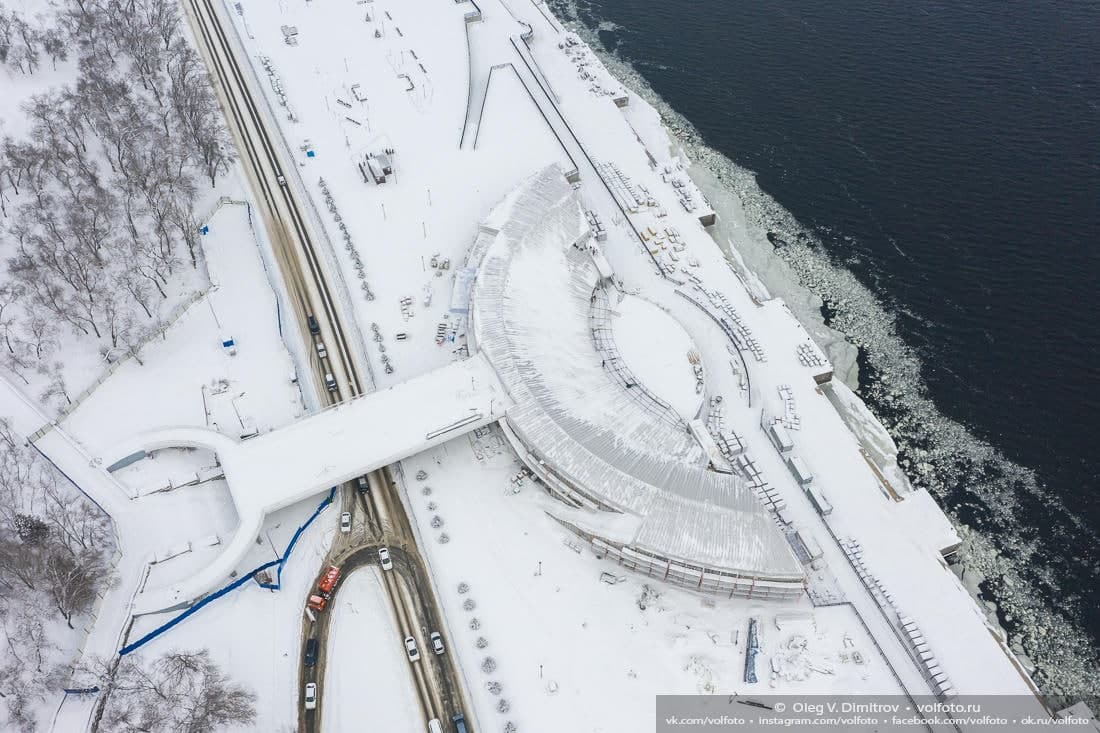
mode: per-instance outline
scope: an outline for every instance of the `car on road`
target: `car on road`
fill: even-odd
[[[444,654],[445,650],[440,633],[438,632],[432,632],[430,635],[430,640],[433,650],[436,655],[440,655]]]
[[[340,523],[340,529],[341,533],[350,533],[351,529],[351,513],[346,511],[341,514]]]
[[[420,660],[420,656],[415,639],[411,636],[407,636],[404,641],[406,651],[410,661],[413,662]]]
[[[324,380],[325,384],[328,391],[333,392],[337,391],[338,386],[336,381],[334,377],[331,373],[325,373]]]
[[[304,706],[306,710],[314,710],[317,706],[317,685],[313,682],[305,684],[304,699]]]
[[[316,665],[318,653],[318,640],[315,638],[310,638],[306,643],[304,657],[304,665],[307,667],[312,667]]]
[[[312,315],[307,315],[307,321],[308,329],[311,334],[315,335],[320,333],[320,329],[319,324],[316,318]]]
[[[316,594],[313,594],[308,597],[307,604],[308,608],[319,612],[324,611],[327,602],[326,598]]]
[[[316,351],[318,355],[319,359],[325,360],[328,356],[327,349],[322,341],[318,341],[315,345]]]
[[[439,719],[431,719],[428,724],[428,733],[443,733],[443,729],[441,723]]]
[[[357,478],[357,487],[359,492],[365,494],[369,494],[369,490],[370,490],[368,478],[365,476],[361,476]]]
[[[389,548],[383,547],[378,550],[378,556],[383,570],[392,570],[393,564],[389,554]]]
[[[284,176],[278,173],[277,177],[277,181],[278,183],[281,187],[285,187],[287,184],[287,182]]]
[[[451,717],[455,733],[468,733],[468,731],[464,717],[461,713],[457,713]]]

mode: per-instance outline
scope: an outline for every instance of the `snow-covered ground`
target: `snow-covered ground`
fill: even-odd
[[[186,620],[142,647],[141,654],[152,657],[173,649],[209,648],[214,661],[236,680],[257,693],[257,718],[253,729],[263,731],[288,731],[293,729],[298,707],[298,666],[300,662],[302,613],[305,599],[337,530],[338,510],[331,506],[303,533],[283,570],[281,591],[268,591],[251,582],[208,605]],[[248,570],[273,559],[284,549],[292,534],[316,508],[317,501],[305,501],[269,516],[260,533],[260,541],[239,565],[238,571]],[[138,617],[129,638],[133,641],[171,618],[172,613]]]
[[[528,479],[516,490],[510,479],[520,468],[498,434],[487,438],[463,437],[403,462],[403,474],[408,477],[407,502],[418,525],[448,621],[452,650],[462,662],[482,731],[497,731],[510,719],[522,730],[544,730],[548,720],[562,730],[616,732],[653,729],[654,695],[720,692],[899,693],[896,681],[848,605],[813,610],[808,602],[784,604],[706,598],[628,572],[608,560],[598,560],[547,514],[561,507]],[[762,646],[756,669],[763,682],[752,686],[743,682],[749,618],[759,618]],[[772,685],[766,681],[774,657],[784,672]],[[481,666],[488,656],[496,661],[496,670],[485,674]],[[430,529],[430,519],[437,515],[444,520],[441,529]],[[511,705],[508,714],[496,711],[501,698]],[[503,686],[499,696],[488,689],[494,680]],[[421,469],[429,474],[423,482],[413,478]]]
[[[371,728],[382,731],[418,733],[426,728],[416,698],[408,668],[410,664],[401,645],[401,634],[385,595],[377,566],[359,568],[345,578],[334,606],[328,612],[333,614],[329,634],[329,646],[325,672],[323,730],[335,733],[357,729],[369,724]]]
[[[741,281],[698,221],[709,211],[651,107],[633,98],[625,108],[612,101],[623,93],[584,46],[561,34],[536,5],[484,0],[482,22],[465,23],[471,4],[423,0],[330,3],[242,1],[223,5],[239,32],[307,191],[334,240],[338,214],[354,244],[332,253],[355,294],[354,318],[383,389],[461,358],[462,313],[451,311],[453,278],[488,211],[527,176],[553,162],[580,171],[579,197],[609,232],[602,248],[623,290],[641,297],[625,304],[619,345],[641,379],[688,414],[699,401],[686,351],[698,350],[708,398],[723,397],[718,429],[741,439],[754,467],[784,501],[790,526],[818,538],[826,567],[811,574],[836,593],[837,605],[709,599],[628,572],[594,555],[549,515],[562,510],[528,479],[515,489],[518,466],[497,431],[459,438],[404,461],[405,493],[446,613],[450,643],[468,682],[479,730],[498,730],[511,720],[522,730],[649,730],[655,693],[697,692],[924,693],[929,689],[898,637],[898,613],[913,617],[959,692],[1026,692],[1029,686],[939,554],[953,537],[925,493],[913,493],[890,463],[890,446],[850,392],[814,382],[830,365],[785,305]],[[212,288],[106,380],[37,445],[115,517],[120,543],[119,585],[108,594],[83,652],[108,656],[117,650],[134,593],[166,589],[210,564],[240,520],[224,479],[192,480],[213,464],[209,450],[168,450],[109,475],[92,457],[114,454],[132,436],[169,427],[207,427],[233,438],[281,427],[303,416],[311,401],[291,378],[304,364],[302,344],[284,342],[276,284],[270,282],[262,226],[251,227],[247,205],[226,202],[211,215],[202,243]],[[258,692],[258,730],[289,730],[296,715],[302,601],[333,535],[336,512],[330,507],[302,537],[275,593],[249,583],[146,645],[144,653],[205,646],[233,677]],[[415,715],[396,633],[372,569],[350,575],[336,605],[325,700],[327,726],[384,716],[387,730],[402,730]],[[278,554],[321,499],[313,496],[271,514],[227,581]],[[794,449],[834,509],[823,520],[761,428],[778,419],[794,437]],[[744,682],[746,635],[751,618],[758,619],[762,647],[754,686]],[[14,392],[8,410],[28,435],[47,420]],[[366,181],[360,165],[387,150],[395,170],[382,185]],[[57,730],[79,729],[91,702],[65,702]],[[170,616],[139,617],[127,638],[138,639]],[[217,193],[244,199],[242,177],[235,172]],[[735,345],[714,318],[743,319]],[[645,310],[661,307],[660,330],[645,332]],[[840,544],[859,542],[862,578]],[[836,405],[863,422],[857,436],[849,430]],[[92,373],[88,354],[74,355],[71,368]],[[518,37],[527,31],[512,12],[534,28],[529,50]],[[666,374],[680,369],[684,375],[667,394]],[[284,43],[285,26],[295,27],[295,44]],[[396,368],[384,374],[383,352]]]
[[[374,300],[361,299],[356,314],[361,331],[377,322],[396,370],[382,384],[404,380],[455,358],[450,340],[435,344],[436,323],[452,334],[456,315],[447,310],[452,269],[430,261],[460,263],[487,211],[528,174],[555,160],[579,167],[579,196],[608,232],[603,251],[624,289],[657,303],[683,327],[701,355],[708,397],[722,396],[722,415],[710,417],[721,431],[738,436],[759,475],[784,503],[790,526],[818,538],[838,592],[873,630],[891,664],[913,694],[930,690],[901,639],[900,616],[914,617],[940,666],[958,692],[1027,692],[1029,685],[978,609],[938,554],[955,540],[948,527],[890,466],[890,452],[876,429],[861,430],[863,448],[815,377],[830,371],[821,351],[783,303],[741,279],[699,222],[710,211],[652,108],[633,97],[625,107],[614,102],[624,91],[583,44],[561,33],[536,6],[485,0],[482,21],[466,25],[461,16],[473,6],[377,0],[364,6],[290,2],[274,7],[248,1],[226,10],[237,26],[299,167],[306,188],[324,208],[315,180],[323,176],[361,257]],[[794,452],[814,475],[813,484],[834,508],[823,520],[761,428],[778,420],[794,435]],[[396,171],[382,185],[364,181],[358,163],[388,149]],[[849,539],[860,543],[863,579],[841,547]],[[336,253],[348,282],[358,277],[350,252]],[[734,341],[718,326],[715,317],[739,321]],[[500,523],[485,523],[486,542],[507,531]],[[463,126],[471,125],[478,144],[460,144]],[[513,13],[533,28],[529,51],[519,37],[528,30]],[[838,386],[835,404],[850,405],[851,396]],[[294,44],[285,43],[283,25],[295,28]],[[817,609],[814,616],[826,619],[836,611]],[[725,613],[747,613],[734,602]],[[396,332],[408,333],[407,341],[391,341]],[[485,482],[471,474],[470,489]],[[476,659],[466,673],[478,675]],[[294,119],[280,106],[286,99]]]
[[[190,306],[164,335],[139,351],[140,364],[135,358],[125,363],[61,423],[95,455],[110,453],[114,447],[139,432],[170,426],[208,426],[234,438],[256,431],[264,432],[302,416],[304,410],[298,385],[290,381],[296,370],[284,344],[277,305],[252,227],[248,207],[243,203],[227,203],[217,208],[205,223],[209,231],[201,239],[213,286],[207,295]],[[223,346],[223,338],[232,338],[236,345],[233,354]],[[236,181],[237,191],[243,190],[243,181]]]
[[[697,417],[702,400],[690,359],[693,353],[697,353],[690,337],[680,324],[654,304],[641,298],[627,295],[617,304],[613,303],[612,331],[618,351],[635,376],[652,392],[670,404],[684,420],[690,420]]]
[[[19,371],[21,377],[13,377],[20,389],[37,401],[48,402],[43,393],[49,382],[48,367],[56,363],[69,396],[73,398],[95,387],[96,381],[107,373],[108,365],[103,353],[108,343],[81,335],[71,328],[59,326],[54,337],[53,357]],[[0,139],[20,143],[29,135],[34,122],[25,109],[35,96],[58,92],[67,85],[71,86],[77,77],[77,59],[70,54],[67,59],[54,62],[45,57],[34,73],[23,74],[5,65],[0,66],[3,90],[0,100]],[[157,320],[169,323],[196,297],[209,286],[205,264],[200,261],[197,267],[179,263],[163,286],[166,296],[150,299],[149,306]],[[5,264],[18,253],[18,238],[8,230],[20,220],[14,215],[21,200],[15,192],[20,185],[24,194],[28,189],[24,174],[13,169],[1,189],[7,214],[0,222],[0,255],[0,262]],[[5,4],[5,10],[21,14],[24,18],[40,20],[42,28],[51,25],[57,8],[32,0],[12,0]],[[209,209],[222,192],[206,185],[199,190],[195,208],[201,212]],[[91,163],[106,172],[109,166],[93,145],[90,154]],[[44,410],[52,417],[63,404],[56,398]],[[122,349],[110,349],[107,355],[116,360]],[[141,325],[152,327],[152,322],[141,321]],[[26,316],[12,308],[21,318]]]
[[[81,655],[111,657],[127,641],[133,641],[168,620],[171,614],[139,617],[126,637],[122,635],[139,588],[154,591],[188,576],[210,563],[236,528],[238,518],[225,481],[200,475],[215,463],[208,451],[167,450],[108,475],[93,457],[140,431],[173,426],[209,426],[235,438],[247,430],[266,431],[300,417],[305,412],[298,386],[290,380],[295,368],[281,334],[276,298],[244,204],[226,203],[211,213],[202,242],[215,288],[188,308],[166,332],[117,369],[68,416],[35,444],[113,517],[119,537],[118,584],[106,595]],[[251,583],[212,604],[143,648],[150,656],[172,649],[209,647],[215,660],[231,675],[259,694],[259,729],[276,730],[295,715],[301,602],[335,530],[336,512],[330,509],[303,536],[283,572],[284,590],[274,594]],[[269,516],[259,534],[261,539],[233,570],[234,575],[275,558],[321,500],[317,495]],[[4,401],[20,430],[28,435],[46,423],[46,417],[15,391]],[[80,729],[95,700],[69,698],[61,708],[55,730]],[[241,180],[233,175],[223,190],[233,199],[241,198]],[[222,333],[232,335],[238,346],[233,356],[222,346]]]

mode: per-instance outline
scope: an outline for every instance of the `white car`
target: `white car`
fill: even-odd
[[[278,184],[282,187],[285,187],[287,184],[285,177],[283,175],[279,174],[278,176],[277,174],[277,180]]]
[[[408,657],[411,663],[419,660],[420,656],[415,639],[411,636],[407,636],[404,641]]]
[[[314,710],[317,706],[317,687],[316,683],[311,682],[306,684],[304,696],[304,706],[306,710]]]
[[[442,655],[446,651],[439,632],[432,632],[430,635],[430,640],[433,650],[436,655]]]
[[[389,554],[388,548],[383,547],[378,550],[378,555],[382,569],[385,570],[392,570],[393,564]]]
[[[340,529],[341,533],[350,533],[351,529],[351,513],[346,511],[341,514],[340,521]]]

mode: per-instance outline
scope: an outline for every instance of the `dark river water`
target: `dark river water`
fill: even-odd
[[[1096,542],[1100,527],[1100,472],[1097,461],[1100,342],[1100,2],[1074,0],[885,1],[875,0],[704,0],[661,4],[643,0],[582,0],[567,11],[596,33],[602,45],[633,67],[668,105],[692,123],[707,145],[757,174],[757,183],[811,232],[833,261],[850,270],[897,318],[897,335],[920,357],[923,388],[940,413],[1003,457],[1003,464],[967,466],[939,496],[963,518],[982,525],[982,504],[1012,493],[1023,497],[1012,521],[986,522],[986,532],[1027,536],[1042,546],[1048,573],[1036,589],[1056,613],[1063,595],[1074,596],[1067,610],[1094,653],[1100,633],[1100,587]],[[1027,469],[1029,487],[1003,478],[1017,468]],[[985,479],[991,491],[976,488]]]

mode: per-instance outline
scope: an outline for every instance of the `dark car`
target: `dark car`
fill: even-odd
[[[311,334],[315,335],[320,333],[319,323],[313,315],[309,315],[307,318],[308,329]]]
[[[452,717],[452,721],[455,733],[468,733],[464,717],[461,713],[457,713]]]
[[[318,639],[312,638],[307,641],[305,648],[304,661],[305,667],[314,667],[317,661],[318,645]]]

